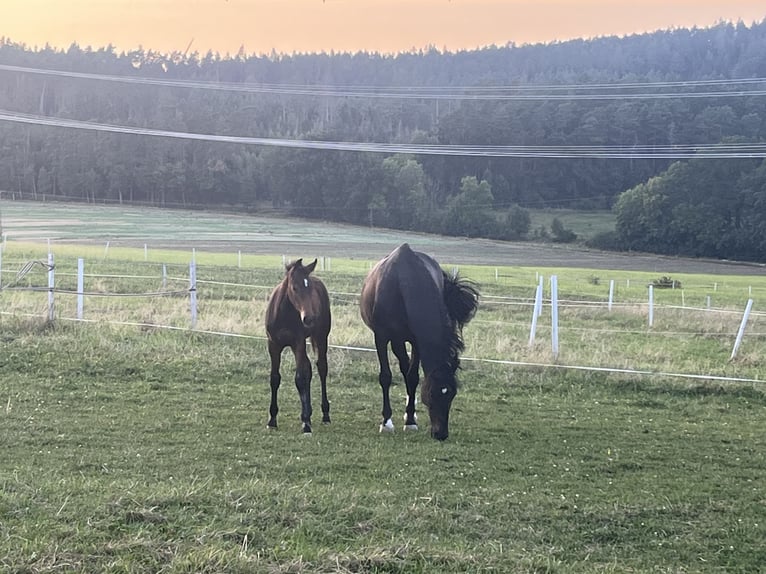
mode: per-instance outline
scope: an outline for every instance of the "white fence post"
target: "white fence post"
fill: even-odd
[[[107,241],[105,247],[104,256],[105,260],[108,256],[109,247],[110,243],[111,242]]]
[[[654,315],[654,292],[653,285],[649,285],[649,293],[648,297],[649,297],[648,303],[649,307],[648,312],[648,318],[649,328],[653,327]]]
[[[77,320],[83,320],[84,293],[84,258],[78,258],[77,285]]]
[[[542,305],[542,286],[538,284],[536,288],[535,302],[534,305],[531,325],[529,341],[529,347],[533,346],[535,338],[536,332],[537,321]]]
[[[711,296],[708,295],[706,298],[707,308],[707,310],[710,310],[711,308]]]
[[[167,271],[166,264],[162,263],[162,287],[163,291],[167,289]]]
[[[745,311],[742,319],[731,355],[730,360],[734,359],[738,351],[741,344],[746,326],[752,306],[754,300],[749,299],[747,303]]]
[[[614,287],[615,283],[614,280],[610,280],[609,293],[608,310],[611,311],[612,309],[614,294]]]
[[[144,261],[147,261],[148,259],[148,247],[146,243],[144,245]]]
[[[190,285],[189,289],[190,295],[191,327],[192,329],[196,328],[197,316],[197,302],[196,279],[196,264],[194,260],[190,264]]]
[[[54,256],[50,251],[48,254],[48,318],[51,323],[54,319],[55,314],[54,301],[54,288],[55,284],[54,267]]]
[[[559,333],[558,328],[558,306],[557,283],[557,276],[553,275],[551,278],[551,301],[552,323],[552,349],[553,357],[557,359],[559,352],[559,342],[558,337]]]
[[[538,308],[538,316],[541,316],[542,312],[542,308],[543,288],[543,283],[544,279],[542,275],[538,275],[538,284],[541,295],[540,300],[541,300],[541,304]]]

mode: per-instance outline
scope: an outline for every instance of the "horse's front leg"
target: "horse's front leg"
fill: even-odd
[[[301,339],[293,349],[296,363],[295,384],[298,391],[301,402],[301,420],[304,434],[312,434],[311,423],[312,408],[311,403],[311,394],[310,390],[312,374],[312,367],[306,351],[306,344],[305,339]]]
[[[390,401],[389,391],[392,379],[392,375],[388,359],[387,340],[375,333],[375,344],[380,365],[379,382],[381,387],[383,398],[383,405],[382,414],[383,420],[380,426],[380,432],[394,432],[394,426],[392,420],[392,411]]]
[[[271,393],[270,416],[267,426],[270,429],[277,429],[277,417],[278,411],[277,396],[281,381],[280,369],[281,359],[281,354],[284,347],[269,339],[268,344],[268,350],[271,361],[270,381]]]
[[[323,337],[312,339],[312,344],[315,348],[317,352],[317,370],[320,378],[321,390],[321,404],[323,415],[322,423],[330,423],[330,404],[327,395],[327,390],[326,383],[328,372],[328,368],[327,353],[328,349],[327,336]]]
[[[406,350],[405,344],[402,340],[401,344],[392,345],[393,352],[399,361],[400,369],[405,381],[407,393],[407,400],[404,418],[404,430],[418,430],[416,410],[416,393],[419,382],[419,356],[415,345],[412,346],[412,356],[408,357]]]

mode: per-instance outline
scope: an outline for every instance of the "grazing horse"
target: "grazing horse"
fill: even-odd
[[[406,384],[407,398],[404,430],[417,430],[415,407],[420,365],[422,363],[424,379],[421,391],[421,400],[428,408],[431,425],[431,436],[439,440],[447,439],[450,407],[457,390],[456,372],[459,367],[459,354],[463,349],[462,328],[474,315],[478,307],[479,292],[471,282],[446,274],[434,259],[425,254],[413,250],[405,243],[398,247],[371,270],[364,282],[360,303],[361,318],[373,332],[380,368],[379,381],[383,394],[383,403],[381,432],[393,432],[393,427],[389,391],[392,379],[388,356],[388,343],[396,357]],[[411,357],[407,354],[406,343],[411,345]]]
[[[301,402],[301,419],[304,434],[310,434],[312,412],[310,386],[312,375],[312,366],[307,354],[306,339],[310,338],[317,357],[317,368],[321,383],[321,401],[324,423],[330,423],[329,411],[330,407],[326,392],[328,336],[331,329],[331,316],[329,296],[326,288],[320,279],[310,275],[316,266],[317,259],[305,267],[301,259],[286,265],[285,277],[272,291],[267,308],[265,320],[271,366],[270,379],[271,394],[270,417],[267,428],[276,429],[278,412],[277,395],[281,380],[280,370],[281,354],[285,347],[291,347],[296,362],[295,383]]]

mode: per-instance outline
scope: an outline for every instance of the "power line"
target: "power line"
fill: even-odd
[[[582,158],[623,159],[766,158],[766,143],[690,144],[649,146],[645,145],[625,146],[501,146],[426,144],[403,144],[307,140],[237,136],[184,132],[135,127],[16,113],[0,109],[0,121],[43,126],[102,132],[213,142],[288,148],[399,154],[488,157],[569,159]]]
[[[296,96],[401,99],[524,101],[565,100],[625,100],[750,97],[766,95],[766,81],[764,77],[733,79],[617,83],[475,86],[362,86],[315,84],[243,83],[217,82],[100,74],[56,70],[0,64],[0,71],[98,81],[258,94],[291,95]],[[685,90],[707,89],[713,87],[722,87],[730,89],[711,91],[677,91]],[[676,91],[666,92],[644,91],[648,90],[672,89]],[[760,89],[749,89],[759,84],[765,87]],[[558,93],[564,91],[586,93]]]

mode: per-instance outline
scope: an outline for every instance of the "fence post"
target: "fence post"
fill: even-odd
[[[54,319],[55,314],[54,301],[54,288],[55,284],[54,267],[54,256],[50,251],[48,254],[48,318],[51,323]]]
[[[107,241],[105,247],[104,255],[104,259],[106,259],[108,256],[109,247],[110,243],[111,242]]]
[[[77,287],[77,320],[83,320],[84,293],[84,258],[78,258]]]
[[[529,341],[529,347],[533,346],[535,338],[536,332],[537,321],[542,305],[542,286],[538,284],[535,291],[535,301],[533,309],[532,321],[531,325]]]
[[[190,285],[189,289],[190,295],[191,327],[192,329],[196,328],[197,316],[197,303],[196,280],[196,264],[193,260],[190,264]]]
[[[553,275],[551,278],[551,301],[552,323],[552,351],[554,359],[558,357],[559,352],[558,327],[558,306],[557,283],[557,276]]]
[[[542,312],[542,308],[543,288],[543,283],[544,279],[542,275],[538,275],[538,285],[540,290],[541,296],[541,303],[539,307],[538,308],[538,316],[541,316]]]
[[[749,299],[747,303],[745,311],[742,319],[731,355],[730,360],[734,359],[738,351],[741,344],[746,326],[752,306],[754,300]]]
[[[654,311],[654,292],[653,285],[649,285],[649,298],[648,303],[649,307],[648,312],[648,316],[649,328],[653,327]]]
[[[611,311],[612,309],[614,293],[614,287],[615,283],[614,280],[610,280],[609,293],[608,310]]]
[[[0,291],[2,288],[2,254],[3,250],[4,249],[0,248]]]
[[[167,273],[166,264],[162,263],[162,288],[164,292],[167,288]]]

